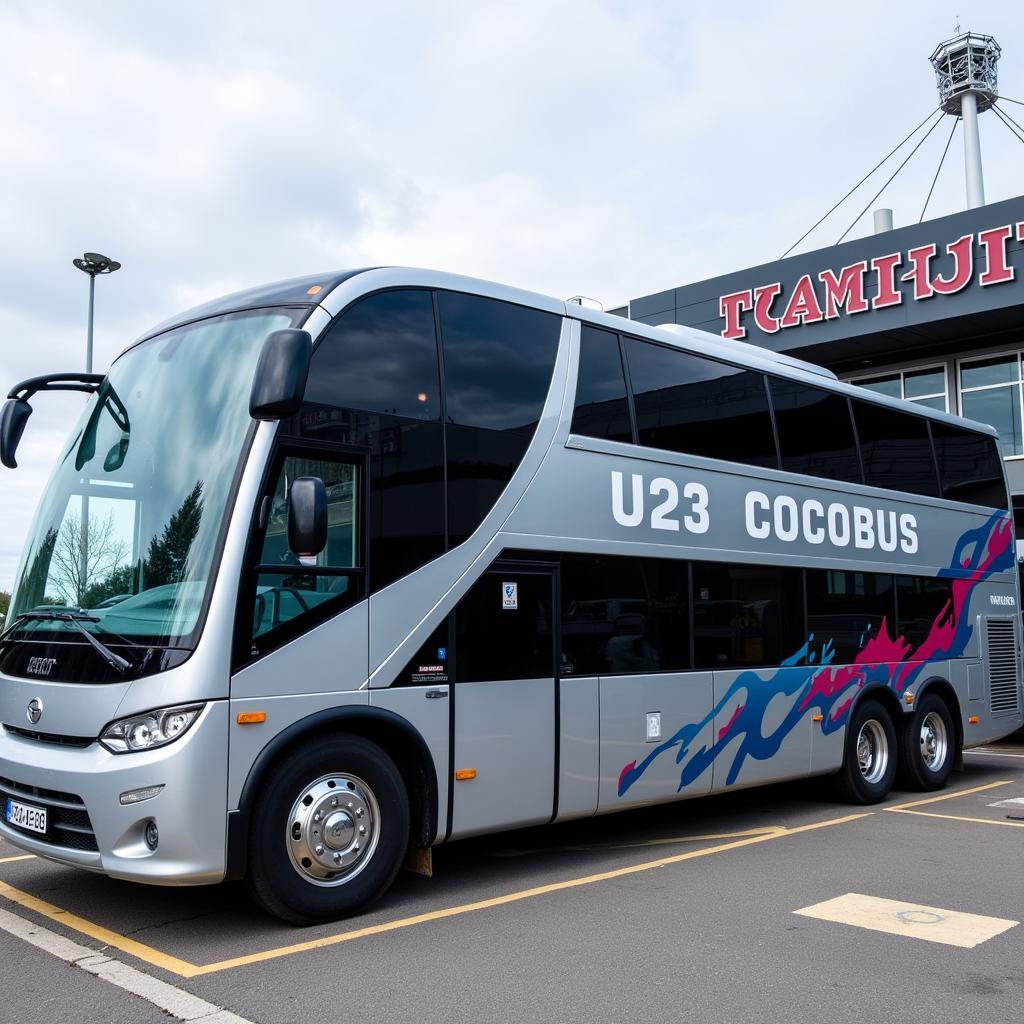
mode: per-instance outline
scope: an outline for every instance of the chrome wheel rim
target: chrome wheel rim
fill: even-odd
[[[294,803],[287,819],[285,840],[292,865],[304,880],[320,886],[331,887],[345,884],[361,872],[373,857],[380,835],[380,812],[378,803],[370,787],[355,775],[333,773],[319,778],[305,787]]]
[[[936,712],[929,712],[922,721],[920,733],[920,749],[923,762],[930,771],[937,772],[942,768],[946,760],[948,749],[948,733],[945,723],[940,715]]]
[[[876,784],[885,776],[889,761],[889,747],[887,735],[880,722],[871,718],[862,725],[856,739],[856,750],[859,768],[862,776],[866,782]]]

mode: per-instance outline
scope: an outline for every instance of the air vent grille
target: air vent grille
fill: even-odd
[[[989,680],[990,709],[994,715],[1016,713],[1020,706],[1020,693],[1014,620],[1009,618],[988,618],[987,623],[987,668]]]

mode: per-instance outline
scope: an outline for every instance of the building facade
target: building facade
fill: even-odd
[[[752,343],[825,366],[840,378],[877,391],[994,425],[998,429],[1017,521],[1018,555],[1024,555],[1024,197],[1018,197],[635,299],[616,312],[647,324],[681,323],[731,339]]]

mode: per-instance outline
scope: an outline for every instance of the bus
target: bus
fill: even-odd
[[[404,863],[427,871],[433,846],[473,835],[580,818],[789,779],[831,774],[842,797],[861,804],[882,801],[895,783],[929,791],[944,786],[967,748],[1007,735],[1022,725],[1018,578],[1007,484],[992,428],[860,389],[811,364],[683,327],[655,327],[512,288],[427,270],[377,268],[288,281],[215,300],[165,323],[125,349],[105,375],[55,374],[15,386],[0,417],[0,459],[11,468],[33,405],[46,390],[85,391],[87,402],[46,487],[27,540],[0,649],[0,835],[14,846],[54,861],[138,882],[183,886],[245,878],[256,902],[290,923],[305,924],[352,915],[385,892]]]

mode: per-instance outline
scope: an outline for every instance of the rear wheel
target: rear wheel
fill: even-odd
[[[285,756],[274,768],[258,799],[250,835],[248,885],[253,898],[271,913],[291,923],[303,925],[340,918],[356,912],[380,896],[392,883],[405,853],[409,832],[409,801],[400,773],[384,751],[363,737],[344,735],[317,739]]]
[[[850,719],[846,733],[843,764],[837,776],[837,787],[841,796],[851,803],[864,804],[878,803],[887,796],[895,778],[897,763],[897,750],[895,729],[890,715],[878,701],[868,699],[858,705]]]
[[[956,740],[952,716],[946,703],[937,694],[926,694],[907,721],[900,747],[900,761],[901,775],[908,784],[920,790],[933,790],[942,788],[947,782],[952,771]]]

